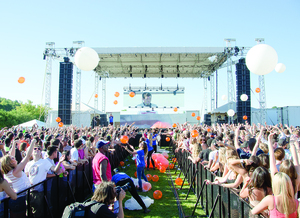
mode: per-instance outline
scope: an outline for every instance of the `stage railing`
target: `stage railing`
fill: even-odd
[[[195,217],[195,209],[200,205],[205,212],[206,216],[212,217],[225,218],[235,218],[258,217],[262,218],[269,217],[265,214],[262,214],[254,216],[250,214],[251,207],[248,201],[241,198],[236,190],[216,185],[206,185],[205,179],[206,180],[214,181],[216,175],[205,169],[200,163],[194,164],[187,158],[191,154],[185,150],[180,149],[175,153],[175,144],[173,148],[178,165],[178,167],[180,170],[179,177],[182,173],[184,176],[183,183],[181,189],[185,183],[189,183],[189,190],[184,200],[188,199],[188,195],[192,192],[197,196],[197,200],[195,203],[195,207],[191,209],[191,213],[189,216],[187,210],[184,217]],[[178,173],[176,169],[175,174]]]

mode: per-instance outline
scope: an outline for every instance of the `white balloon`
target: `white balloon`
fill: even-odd
[[[222,99],[223,101],[227,100],[227,96],[226,95],[222,95]]]
[[[278,63],[275,68],[275,71],[279,73],[283,73],[286,69],[286,66],[282,63]]]
[[[248,96],[246,94],[242,94],[240,97],[241,100],[243,101],[247,101],[248,100]]]
[[[265,75],[273,71],[278,61],[278,57],[277,53],[274,48],[268,45],[264,44],[258,44],[251,48],[248,52],[246,58],[246,64],[249,70],[253,73],[259,75]]]
[[[233,109],[229,109],[227,112],[228,116],[232,117],[233,116],[235,115],[235,111]]]
[[[90,71],[94,70],[97,66],[100,60],[98,55],[96,51],[91,48],[87,47],[83,47],[78,50],[77,51],[74,57],[75,63],[78,68],[84,71]]]

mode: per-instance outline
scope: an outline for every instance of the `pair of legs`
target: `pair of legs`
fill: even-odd
[[[147,209],[143,201],[138,194],[135,186],[133,182],[130,178],[125,179],[121,180],[116,183],[117,186],[122,186],[129,182],[131,189],[130,187],[129,191],[133,197],[139,204],[143,209],[145,211]]]
[[[152,155],[154,151],[154,149],[148,152],[147,161],[147,169],[149,169],[150,163],[150,159],[151,157],[152,166],[153,164],[153,169],[155,169],[155,163],[153,159],[152,160]]]
[[[147,182],[148,182],[147,178],[144,173],[144,168],[146,167],[137,167],[137,175],[139,188],[141,191],[142,187],[142,182],[141,177],[143,177],[143,179]]]

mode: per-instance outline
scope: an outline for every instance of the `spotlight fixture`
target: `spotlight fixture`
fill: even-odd
[[[164,78],[164,75],[162,73],[161,78]]]
[[[130,77],[132,78],[132,73],[130,73]]]
[[[177,77],[180,77],[180,75],[181,74],[177,73]]]
[[[146,74],[144,74],[144,78],[146,78]]]

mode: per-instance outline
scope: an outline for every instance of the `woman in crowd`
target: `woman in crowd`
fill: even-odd
[[[134,151],[130,151],[127,147],[124,146],[124,147],[129,153],[135,155],[136,153],[137,157],[136,159],[137,161],[137,174],[138,182],[139,186],[138,191],[142,191],[142,183],[141,176],[147,182],[148,182],[147,178],[144,173],[145,165],[145,160],[147,156],[148,152],[148,148],[146,142],[142,141],[139,145],[139,149],[137,150],[135,150],[133,146],[130,145],[130,146],[133,150]]]
[[[22,161],[18,164],[14,156],[15,156],[15,149],[16,145],[14,143],[12,146],[11,154],[9,155],[5,155],[1,160],[1,169],[4,174],[4,178],[10,183],[11,183],[14,190],[17,193],[26,189],[30,187],[30,183],[29,179],[23,171],[32,154],[36,141],[34,138],[31,143],[29,148],[27,149],[27,153],[25,157]],[[25,202],[26,196],[26,192],[22,192],[18,197],[16,201],[11,199],[9,201],[9,207],[11,211],[11,217],[25,217],[26,215],[26,206]]]
[[[270,210],[269,211],[270,218],[280,217],[297,218],[297,210],[299,202],[294,198],[294,191],[293,186],[291,180],[287,174],[281,172],[274,174],[272,181],[272,185],[273,195],[268,195],[264,198],[263,198],[261,202],[256,205],[251,211],[252,214],[258,214],[266,209]]]

